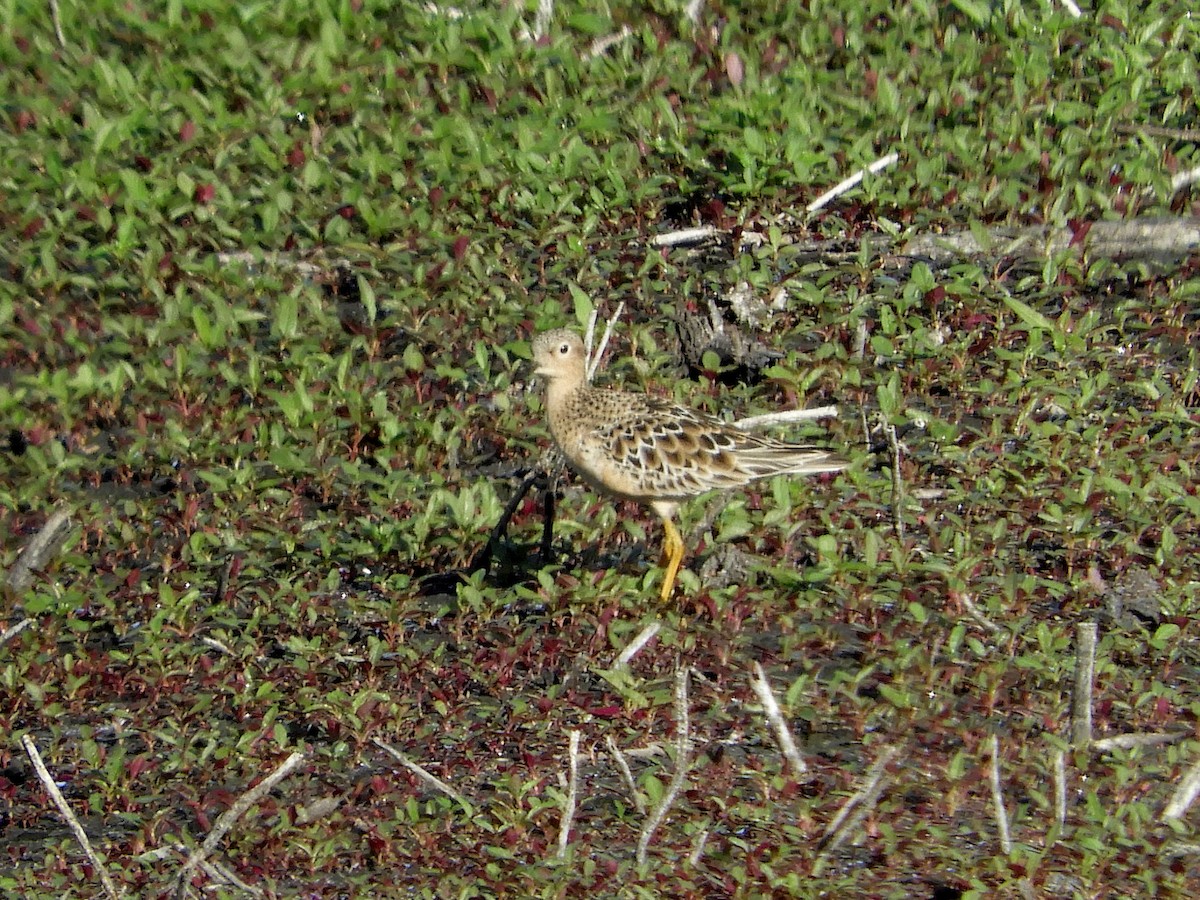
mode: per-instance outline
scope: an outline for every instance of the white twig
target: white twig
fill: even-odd
[[[460,804],[468,815],[473,812],[473,808],[467,799],[448,784],[431,773],[400,751],[378,739],[374,739],[374,744],[386,752],[402,765],[431,787],[443,793]]]
[[[620,31],[613,34],[597,38],[593,41],[588,50],[582,54],[582,60],[587,61],[603,54],[616,45],[627,39],[633,32],[629,26],[623,26]]]
[[[905,527],[903,514],[904,496],[904,488],[902,474],[902,463],[901,450],[895,427],[888,422],[883,428],[892,452],[892,495],[894,524],[899,538],[904,539]]]
[[[587,379],[588,383],[592,380],[599,368],[600,362],[610,340],[615,324],[623,313],[624,307],[624,301],[620,301],[613,315],[607,319],[603,335],[594,355],[588,356]],[[589,323],[588,336],[586,349],[590,354],[591,340],[594,332],[595,310]]]
[[[253,897],[264,897],[264,892],[260,889],[252,886],[239,879],[229,866],[210,860],[201,861],[200,868],[215,884],[226,884],[242,891]],[[180,852],[186,854],[186,848],[181,845]]]
[[[1184,187],[1200,180],[1200,167],[1196,167],[1189,170],[1178,173],[1171,178],[1171,191],[1173,195]]]
[[[851,358],[856,361],[860,361],[864,358],[866,345],[868,338],[868,326],[865,318],[860,318],[857,322],[855,328],[855,335],[851,354]]]
[[[879,757],[864,776],[862,785],[844,804],[827,827],[820,842],[822,855],[836,849],[852,834],[855,828],[875,805],[886,782],[886,767],[900,754],[900,748],[893,746],[886,746]]]
[[[677,675],[675,695],[677,724],[677,746],[675,772],[659,804],[650,814],[640,834],[636,852],[636,859],[639,866],[645,865],[649,844],[681,790],[683,786],[690,763],[690,723],[688,705],[688,684],[689,670],[685,665]]]
[[[117,898],[121,896],[102,862],[91,845],[83,828],[73,813],[44,763],[32,736],[26,733],[22,738],[22,744],[31,761],[41,783],[62,816],[90,863],[98,874],[106,896],[110,898]]]
[[[669,247],[693,244],[703,241],[722,232],[714,226],[708,225],[697,227],[682,229],[654,236],[648,241],[651,247]]]
[[[2,646],[31,625],[35,621],[31,618],[25,618],[18,622],[1,633],[0,634],[0,646]]]
[[[532,32],[524,35],[526,40],[535,41],[540,40],[547,32],[554,10],[554,0],[539,0]]]
[[[994,813],[997,823],[1002,852],[1007,855],[1011,852],[1012,846],[1006,809],[1004,803],[1000,769],[998,735],[992,734],[990,741],[991,760],[990,765],[990,781]]]
[[[633,777],[624,753],[619,749],[611,736],[606,736],[606,743],[609,751],[630,793],[634,805],[639,814],[645,814],[645,803]]]
[[[1181,731],[1173,733],[1138,733],[1117,735],[1112,737],[1093,740],[1089,745],[1092,750],[1098,752],[1105,752],[1118,749],[1128,749],[1153,746],[1176,742],[1188,737],[1190,733]]]
[[[685,7],[684,13],[685,17],[691,24],[695,25],[699,23],[700,15],[706,0],[689,0]]]
[[[864,169],[860,170],[830,189],[810,203],[806,210],[810,213],[818,210],[837,197],[858,185],[867,173],[874,174],[898,161],[898,154],[891,153],[875,161]]]
[[[797,748],[788,725],[781,713],[772,689],[760,664],[754,661],[754,675],[751,679],[751,684],[762,706],[765,715],[783,754],[796,777],[802,777],[807,773],[808,768]]]
[[[595,331],[595,326],[598,319],[598,311],[593,307],[589,315],[584,335],[585,353],[585,358],[588,364],[587,372],[593,372],[593,366],[594,356],[593,351]],[[592,375],[588,374],[588,380],[590,381]]]
[[[464,18],[465,14],[460,8],[454,7],[444,7],[432,2],[427,2],[424,7],[425,11],[433,15],[441,15],[452,21],[456,21]]]
[[[1003,626],[998,625],[985,615],[981,609],[977,606],[970,594],[963,593],[958,596],[960,601],[970,616],[989,632],[993,634],[997,634],[1004,631]]]
[[[232,651],[222,642],[216,639],[205,636],[199,638],[200,642],[218,652],[229,656],[233,655]]]
[[[1188,771],[1177,788],[1162,814],[1162,820],[1181,818],[1200,793],[1200,759]]]
[[[214,852],[221,841],[242,815],[267,794],[306,759],[306,753],[294,752],[275,770],[258,784],[241,795],[234,804],[217,819],[203,843],[193,851],[177,875],[175,894],[179,899],[186,895],[193,872]]]
[[[64,50],[67,49],[62,25],[59,5],[58,0],[50,0],[50,8],[55,35],[60,48]]]
[[[570,830],[577,806],[578,780],[578,765],[580,734],[579,729],[572,729],[569,733],[568,762],[568,790],[558,838],[558,858],[565,858],[567,852]]]
[[[70,521],[70,511],[65,507],[60,507],[47,520],[39,531],[25,543],[20,554],[5,576],[5,582],[8,588],[15,593],[23,592],[33,583],[35,571],[41,570],[59,550],[69,535]]]
[[[1095,657],[1098,629],[1096,622],[1079,622],[1076,627],[1076,660],[1074,678],[1072,708],[1072,745],[1078,748],[1085,748],[1091,743],[1092,731],[1092,701]]]
[[[1072,0],[1060,0],[1063,6],[1073,18],[1077,19],[1082,17],[1082,12],[1078,5]]]
[[[838,414],[838,406],[828,405],[820,407],[798,410],[788,410],[748,417],[738,420],[734,423],[737,427],[745,429],[757,428],[825,418],[836,418]]]
[[[688,864],[693,867],[698,865],[710,835],[709,829],[704,829],[699,832],[696,838],[694,846],[688,857]]]
[[[1065,759],[1065,753],[1061,750],[1056,750],[1052,757],[1056,821],[1060,829],[1065,828],[1067,809],[1067,779]]]
[[[628,666],[634,656],[642,650],[648,642],[655,637],[661,628],[661,622],[652,622],[644,628],[634,639],[616,658],[613,665],[613,669],[622,669]]]

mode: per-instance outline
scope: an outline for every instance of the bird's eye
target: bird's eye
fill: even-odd
[[[570,349],[570,344],[566,343],[561,344],[559,349],[560,355],[564,356],[568,354]]]

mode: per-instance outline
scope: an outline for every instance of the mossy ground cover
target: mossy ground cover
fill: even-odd
[[[61,44],[49,4],[3,3],[0,128],[0,564],[6,569],[57,508],[71,511],[71,539],[28,589],[6,595],[6,622],[35,622],[0,647],[0,888],[16,896],[96,896],[99,883],[32,772],[20,740],[31,735],[122,890],[157,896],[236,798],[298,749],[306,762],[240,819],[213,857],[250,887],[275,896],[1188,896],[1200,885],[1195,811],[1164,821],[1161,812],[1200,753],[1197,627],[1200,551],[1200,327],[1194,257],[1153,265],[1090,257],[1082,245],[1034,258],[1005,248],[947,265],[880,252],[878,240],[994,226],[1077,228],[1101,219],[1195,215],[1194,189],[1170,181],[1195,165],[1197,23],[1186,3],[1102,3],[1075,18],[1059,5],[1024,3],[703,4],[694,23],[676,3],[559,5],[540,35],[533,7],[470,4],[58,4]],[[626,303],[602,381],[670,395],[722,415],[838,403],[842,417],[805,435],[846,451],[855,464],[839,477],[777,482],[684,508],[689,554],[674,603],[658,605],[653,517],[564,481],[548,560],[536,492],[521,502],[487,569],[473,567],[511,496],[549,444],[527,359],[530,334]],[[673,323],[741,285],[776,305],[755,336],[781,356],[752,384],[678,366]],[[1069,717],[1078,623],[1101,620],[1093,699],[1095,737],[1165,732],[1167,744],[1100,749],[1072,744]],[[638,864],[638,837],[679,764],[677,672],[689,671],[687,779]],[[750,679],[762,664],[810,770],[800,777],[781,756]],[[803,207],[829,185],[893,150],[901,161],[813,216]],[[842,841],[822,837],[882,759],[880,789]],[[711,224],[727,237],[703,253],[650,246],[656,233]],[[571,731],[580,733],[577,806],[565,853],[559,853]],[[990,779],[993,736],[1012,847],[1004,850]],[[728,584],[704,565],[732,548],[753,562]],[[662,630],[621,670],[615,656],[653,621]],[[400,751],[458,792],[454,800],[377,744]],[[1132,594],[1141,617],[1103,613]],[[612,748],[628,755],[634,790],[622,778]],[[810,254],[816,240],[847,252]]]

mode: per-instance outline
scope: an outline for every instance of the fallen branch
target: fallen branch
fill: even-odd
[[[20,593],[28,589],[33,582],[33,573],[44,568],[50,559],[59,551],[69,535],[70,513],[66,508],[59,508],[47,520],[37,534],[28,540],[6,576],[5,585],[11,592]]]
[[[1107,752],[1113,750],[1155,746],[1180,741],[1191,736],[1192,732],[1182,732],[1162,733],[1157,732],[1145,733],[1123,734],[1091,741],[1089,748],[1096,752]]]
[[[1164,262],[1183,259],[1200,248],[1200,218],[1182,217],[1157,217],[1119,221],[1097,220],[1086,223],[1087,231],[1039,226],[1013,229],[1000,228],[983,231],[983,241],[972,231],[919,235],[898,249],[902,255],[925,258],[937,265],[951,265],[963,257],[996,256],[1044,259],[1071,249],[1092,259],[1102,258],[1124,261]]]

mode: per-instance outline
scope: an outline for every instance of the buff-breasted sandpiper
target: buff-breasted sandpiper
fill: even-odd
[[[594,388],[587,383],[584,341],[571,330],[557,329],[537,335],[531,346],[537,373],[546,379],[545,405],[551,434],[568,462],[593,488],[616,497],[649,505],[662,520],[665,532],[663,554],[666,568],[660,596],[664,602],[669,598],[684,552],[684,543],[673,519],[680,502],[715,489],[729,489],[777,474],[804,475],[840,471],[848,462],[826,451],[761,437],[712,417],[664,400],[634,393]]]

